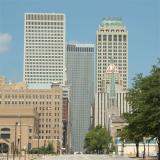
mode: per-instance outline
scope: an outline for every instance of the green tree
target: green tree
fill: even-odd
[[[121,141],[127,140],[125,141],[131,142],[136,144],[136,157],[139,157],[139,143],[143,141],[143,136],[141,132],[141,130],[140,130],[138,125],[134,125],[137,123],[131,122],[133,123],[128,123],[130,124],[126,126],[121,130],[123,131],[119,132],[118,136],[121,137]],[[130,115],[130,120],[132,116],[133,115]]]
[[[49,142],[47,146],[48,147],[43,146],[38,149],[39,148],[34,148],[29,152],[32,154],[53,154],[54,153],[54,149],[52,143]]]
[[[85,148],[87,153],[95,153],[99,154],[100,153],[104,153],[106,149],[107,152],[109,152],[109,145],[112,141],[112,137],[108,134],[110,133],[105,129],[107,128],[102,128],[101,126],[97,126],[97,127],[88,132],[85,138],[84,144],[84,148]]]
[[[151,71],[149,75],[148,76],[144,76],[140,73],[134,80],[134,82],[132,87],[129,91],[128,95],[127,100],[132,108],[132,109],[131,113],[124,114],[124,117],[128,124],[127,130],[126,134],[130,133],[130,132],[139,137],[144,136],[144,137],[149,136],[150,136],[157,139],[159,155],[160,153],[160,66],[159,68],[160,63],[156,64],[158,65],[153,66]],[[159,159],[160,160],[160,156]]]

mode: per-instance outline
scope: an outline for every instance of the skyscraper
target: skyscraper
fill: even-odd
[[[90,120],[91,104],[93,103],[94,87],[94,45],[92,44],[68,44],[67,47],[67,55],[66,53],[67,61],[67,75],[68,83],[70,86],[70,110],[71,138],[72,136],[71,142],[71,146],[73,151],[83,151],[83,147],[84,143],[83,143],[85,136],[88,131],[90,127]]]
[[[103,18],[96,35],[96,84],[97,92],[101,92],[103,76],[107,68],[112,62],[117,66],[122,80],[122,86],[125,91],[128,87],[128,32],[122,20],[122,18],[116,17],[105,17],[107,18]]]
[[[61,13],[25,13],[24,28],[24,80],[28,85],[30,87],[36,88],[49,86],[54,82],[59,82],[60,84],[64,84],[65,58],[65,15]]]
[[[129,112],[131,109],[129,105],[126,100],[127,95],[128,81],[128,32],[121,18],[117,17],[107,17],[103,18],[96,35],[96,50],[97,48],[96,57],[96,76],[97,92],[95,95],[94,118],[94,126],[100,125],[107,128],[110,132],[110,134],[115,133],[112,128],[113,124],[112,122],[118,126],[118,122],[119,123],[123,124],[123,120],[120,116],[125,112]],[[121,129],[124,125],[121,125],[121,127],[116,129]]]

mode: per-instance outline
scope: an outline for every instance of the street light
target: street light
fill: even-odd
[[[39,123],[40,119],[38,117],[38,157],[39,155]]]
[[[21,123],[21,115],[19,116],[20,120],[20,124],[19,122],[20,128],[20,149],[19,160],[21,159],[21,130],[22,132]]]
[[[14,150],[14,154],[18,155],[17,154],[17,146],[16,141],[17,143],[17,128],[18,122],[16,122],[15,125],[15,141]]]

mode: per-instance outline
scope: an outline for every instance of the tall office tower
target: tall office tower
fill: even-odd
[[[103,75],[104,74],[107,67],[113,62],[118,68],[120,75],[122,79],[122,86],[125,91],[128,87],[128,32],[125,25],[123,23],[122,19],[118,17],[105,17],[107,18],[103,18],[103,19],[96,34],[96,55],[97,53],[96,60],[96,82],[97,92],[101,92]]]
[[[64,84],[64,80],[65,60],[65,15],[61,13],[25,13],[24,28],[24,80],[28,85],[28,87],[34,88],[45,87],[49,86],[54,82],[59,82],[60,84]]]
[[[91,105],[93,101],[94,89],[94,45],[92,44],[68,44],[67,47],[67,55],[66,53],[67,61],[67,75],[68,83],[70,86],[70,114],[71,136],[71,143],[72,151],[83,151],[83,147],[84,143],[83,143],[85,136],[88,131],[90,127],[90,117]]]

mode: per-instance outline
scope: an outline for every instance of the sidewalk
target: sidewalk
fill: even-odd
[[[39,155],[31,155],[27,154],[20,157],[16,157],[18,156],[14,157],[14,160],[40,160],[42,157],[42,155],[37,156]],[[8,158],[8,160],[13,160],[13,155],[10,155]],[[3,160],[7,160],[7,157],[3,157]],[[0,160],[1,160],[1,159],[0,158]]]
[[[157,157],[145,157],[147,158],[142,159],[144,158],[140,158],[139,160],[157,160]]]

